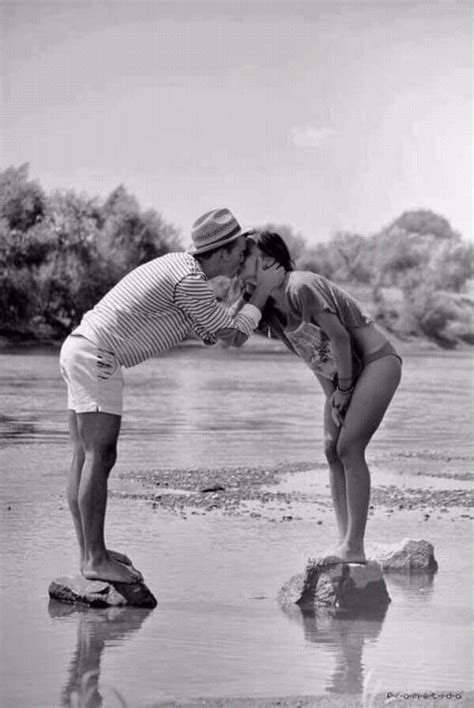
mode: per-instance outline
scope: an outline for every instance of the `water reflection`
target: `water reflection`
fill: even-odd
[[[363,649],[366,642],[375,640],[379,636],[387,611],[387,607],[372,609],[344,610],[319,608],[313,612],[303,611],[296,606],[285,609],[285,613],[302,624],[304,632],[304,638],[311,643],[323,645],[335,656],[336,664],[334,671],[326,687],[327,692],[341,694],[359,694],[363,692],[364,676]]]
[[[119,607],[99,609],[65,604],[51,600],[48,606],[49,617],[56,619],[77,617],[77,637],[76,646],[71,661],[66,682],[61,692],[60,705],[66,708],[79,705],[83,708],[99,708],[103,703],[103,698],[99,690],[100,671],[103,652],[107,645],[123,643],[139,630],[147,616],[151,613],[150,609],[127,607]]]
[[[4,441],[6,443],[9,439],[33,437],[35,431],[35,424],[29,420],[19,420],[18,418],[12,417],[2,414],[0,414],[0,441]]]
[[[306,641],[326,647],[335,657],[336,665],[333,673],[325,687],[326,692],[338,694],[362,694],[367,677],[364,674],[363,650],[366,644],[375,641],[380,635],[388,607],[359,608],[355,609],[315,608],[315,611],[302,610],[295,604],[281,608],[287,615],[302,625]],[[434,573],[401,574],[392,573],[388,576],[390,586],[408,597],[410,604],[429,601],[433,587]]]
[[[430,599],[433,593],[433,587],[435,572],[416,572],[418,573],[406,574],[390,573],[386,579],[392,590],[396,589],[402,591],[409,599],[411,604],[418,601],[425,602]]]

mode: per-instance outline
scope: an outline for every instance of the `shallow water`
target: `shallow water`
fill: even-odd
[[[96,691],[91,677],[88,705],[119,705],[112,689],[118,690],[129,706],[149,706],[161,700],[194,697],[359,694],[365,681],[370,691],[472,690],[471,520],[462,508],[433,514],[428,522],[419,509],[391,514],[376,508],[369,522],[368,540],[393,542],[407,536],[428,538],[434,544],[440,569],[436,576],[386,576],[391,603],[384,617],[334,618],[327,614],[311,619],[281,611],[274,598],[283,583],[304,568],[307,557],[324,551],[335,529],[331,510],[307,503],[278,509],[265,517],[224,517],[221,513],[180,516],[154,509],[147,502],[110,497],[107,535],[111,546],[129,551],[160,602],[155,611],[82,611],[48,602],[47,587],[52,577],[75,571],[75,545],[62,487],[69,456],[64,413],[64,389],[57,372],[57,352],[37,351],[0,354],[3,413],[0,417],[2,513],[2,673],[0,703],[7,708],[69,705],[79,680],[89,671],[98,671]],[[321,396],[310,372],[284,352],[244,350],[236,352],[186,347],[127,372],[126,407],[117,468],[111,479],[111,489],[121,489],[120,475],[132,469],[271,465],[315,462],[315,471],[292,475],[283,484],[329,499],[321,449]],[[406,357],[402,385],[370,449],[374,484],[465,489],[470,485],[463,477],[472,470],[470,378],[473,364],[467,355]],[[284,524],[282,515],[291,513],[295,520]]]

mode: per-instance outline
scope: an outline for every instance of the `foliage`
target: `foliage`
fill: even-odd
[[[332,280],[342,283],[355,282],[367,284],[373,279],[373,247],[368,238],[361,235],[348,232],[340,231],[335,234],[328,242],[320,243],[313,247],[304,248],[295,263],[297,269],[314,271]]]
[[[103,201],[69,190],[46,194],[37,182],[28,178],[28,165],[10,167],[0,174],[0,335],[61,337],[129,270],[167,252],[181,250],[178,232],[153,209],[142,210],[136,198],[121,184]],[[285,240],[297,268],[315,271],[353,291],[370,294],[367,304],[378,322],[400,336],[426,336],[444,346],[454,346],[459,340],[474,343],[473,302],[466,292],[469,279],[473,277],[474,247],[463,240],[444,217],[427,210],[407,211],[377,233],[370,236],[341,231],[326,242],[309,247],[302,235],[286,224],[267,223],[259,228],[279,232]],[[220,277],[213,282],[217,298],[225,302],[234,300],[239,292],[239,284]]]
[[[152,209],[142,212],[135,197],[127,193],[122,184],[112,192],[104,204],[103,211],[105,221],[98,240],[98,247],[101,257],[106,265],[108,276],[108,285],[118,281],[130,268],[130,263],[135,267],[171,251],[180,249],[176,230],[170,225],[166,223],[158,213]]]
[[[459,340],[474,342],[473,302],[465,293],[468,281],[473,277],[474,263],[474,246],[463,241],[444,217],[427,210],[407,211],[378,233],[369,237],[347,232],[338,232],[327,242],[308,248],[300,243],[296,264],[297,269],[312,270],[343,285],[369,286],[371,290],[371,310],[377,321],[399,336],[425,336],[444,346],[452,346]],[[285,233],[280,232],[290,246],[292,242]]]
[[[56,191],[46,196],[36,183],[28,180],[28,165],[17,168],[10,167],[0,175],[0,334],[61,337],[80,321],[83,313],[94,305],[100,297],[128,271],[146,261],[180,247],[177,230],[153,210],[142,211],[137,201],[121,186],[114,190],[104,202],[71,191]]]
[[[295,233],[290,225],[286,224],[277,224],[270,222],[256,228],[260,231],[269,231],[278,233],[285,241],[289,250],[292,260],[296,263],[305,251],[307,247],[305,240],[300,233]]]
[[[374,275],[373,282],[373,299],[376,304],[380,321],[400,335],[423,335],[445,346],[452,346],[459,338],[468,341],[474,331],[472,323],[473,304],[468,298],[461,307],[454,295],[462,294],[473,272],[474,260],[474,245],[463,242],[460,236],[452,230],[447,220],[429,211],[407,212],[372,238]],[[401,295],[401,304],[394,310],[387,307],[384,291],[397,288]],[[456,321],[460,326],[454,327]]]
[[[460,240],[460,235],[453,231],[447,219],[429,210],[424,210],[420,209],[405,212],[390,225],[387,230],[389,233],[394,230],[401,231],[418,236],[427,236],[437,239]]]
[[[36,182],[28,180],[28,165],[24,164],[18,168],[10,167],[0,174],[0,219],[5,220],[9,229],[14,230],[25,231],[42,219],[46,208],[46,198],[44,192]]]

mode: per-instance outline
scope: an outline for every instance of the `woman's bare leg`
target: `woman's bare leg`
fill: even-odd
[[[348,520],[347,532],[343,542],[335,549],[335,555],[346,561],[365,561],[364,539],[370,498],[370,475],[365,458],[365,448],[380,424],[400,381],[401,373],[401,364],[396,357],[388,356],[371,363],[364,368],[358,380],[338,438],[338,456],[344,465]]]
[[[346,493],[346,484],[344,467],[337,453],[337,445],[340,429],[334,422],[331,415],[331,408],[329,399],[327,397],[324,408],[324,446],[326,458],[329,466],[329,476],[332,501],[335,512],[340,544],[345,540],[348,527],[348,519]]]

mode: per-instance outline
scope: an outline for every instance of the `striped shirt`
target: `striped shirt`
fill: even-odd
[[[239,330],[248,336],[258,323],[250,310],[240,312],[233,318],[227,309],[217,301],[214,293],[198,261],[188,253],[180,252],[167,254],[137,267],[118,282],[98,303],[94,308],[86,313],[74,334],[81,334],[97,344],[112,351],[120,363],[126,367],[134,366],[158,353],[168,350],[184,339],[192,331],[207,344],[217,343],[216,333],[221,329],[232,328]]]

